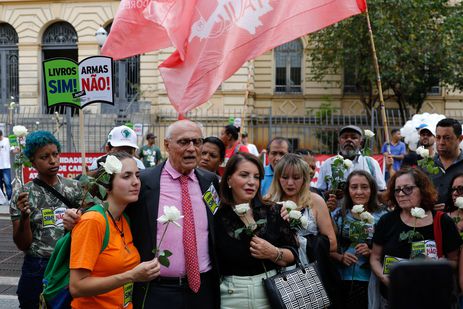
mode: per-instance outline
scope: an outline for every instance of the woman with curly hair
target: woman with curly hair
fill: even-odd
[[[10,214],[13,226],[13,239],[17,247],[25,253],[21,276],[19,280],[17,294],[21,308],[39,308],[39,296],[42,290],[42,280],[45,269],[58,239],[64,235],[63,218],[64,213],[67,208],[79,206],[82,195],[82,191],[77,181],[59,176],[58,172],[60,163],[59,156],[61,148],[59,141],[49,131],[36,131],[27,135],[24,153],[37,171],[37,178],[25,184],[20,192],[14,192],[10,208]]]
[[[434,217],[438,214],[433,210],[437,200],[437,192],[427,175],[419,169],[403,168],[391,177],[388,183],[387,197],[394,205],[393,211],[381,217],[375,228],[373,239],[373,244],[370,256],[370,263],[372,270],[380,280],[381,304],[387,303],[389,280],[388,274],[393,262],[398,259],[411,259],[421,256],[435,260],[443,256],[456,267],[460,248],[462,241],[453,220],[447,215],[443,215],[440,220],[442,239],[442,243],[436,243],[434,232]]]

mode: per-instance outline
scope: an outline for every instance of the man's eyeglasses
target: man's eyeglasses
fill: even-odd
[[[456,192],[459,195],[463,195],[463,186],[456,186],[458,187],[453,187],[451,188],[451,192],[452,194]]]
[[[414,191],[412,190],[418,186],[413,185],[411,186],[404,186],[401,188],[396,188],[394,189],[394,193],[395,195],[399,195],[401,191],[405,195],[409,195]]]
[[[186,147],[190,145],[190,143],[194,143],[192,144],[196,147],[200,147],[203,143],[203,139],[201,138],[195,138],[191,139],[187,138],[183,138],[176,141],[177,144],[182,147]]]

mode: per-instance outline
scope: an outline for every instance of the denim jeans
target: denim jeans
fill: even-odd
[[[3,184],[5,185],[6,191],[6,195],[8,199],[9,200],[10,200],[12,195],[11,176],[11,169],[9,168],[5,169],[0,169],[0,189],[3,190]]]
[[[35,309],[39,308],[39,298],[42,291],[42,287],[43,285],[42,281],[45,269],[46,269],[49,259],[47,258],[34,257],[29,255],[25,255],[24,260],[22,267],[22,271],[21,276],[19,280],[17,292],[18,298],[20,304],[20,308],[27,309]]]

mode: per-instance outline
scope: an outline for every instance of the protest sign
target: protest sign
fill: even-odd
[[[110,57],[98,56],[94,56],[85,59],[78,63],[73,60],[65,58],[56,58],[45,60],[43,66],[46,92],[47,106],[50,107],[62,104],[80,108],[92,103],[103,103],[114,104],[113,91],[112,68],[112,60]]]

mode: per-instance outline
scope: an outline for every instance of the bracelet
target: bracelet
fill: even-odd
[[[278,252],[277,251],[277,255],[274,261],[274,263],[276,263],[282,259],[283,255],[283,251],[279,248],[278,247],[276,248]]]

